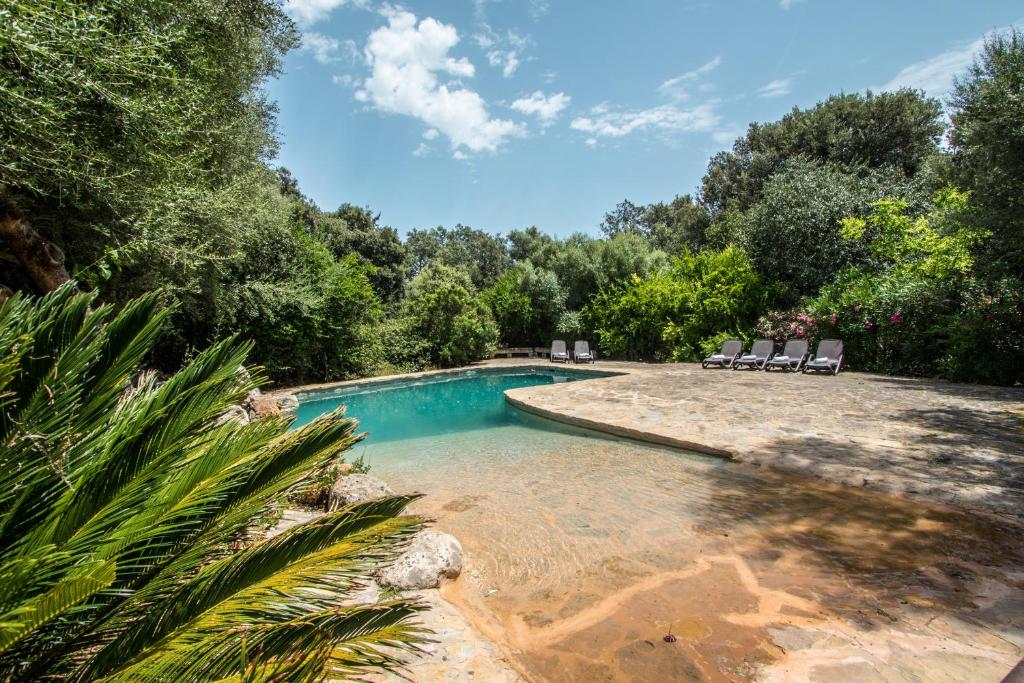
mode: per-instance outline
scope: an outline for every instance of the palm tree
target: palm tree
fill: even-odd
[[[412,619],[422,606],[402,599],[361,606],[347,599],[380,563],[390,560],[422,525],[421,518],[401,514],[414,497],[398,496],[350,507],[298,526],[262,542],[246,540],[254,520],[340,458],[358,439],[355,421],[334,413],[293,431],[282,417],[241,424],[220,417],[263,379],[238,371],[250,348],[231,339],[212,346],[163,383],[133,379],[169,315],[153,293],[116,311],[66,286],[40,300],[16,296],[0,306],[0,680],[143,681],[262,680],[293,681],[343,677],[369,669],[394,669],[402,650],[415,650],[424,633]]]

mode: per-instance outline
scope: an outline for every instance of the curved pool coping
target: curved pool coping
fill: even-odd
[[[518,409],[553,421],[628,439],[721,458],[728,460],[734,460],[731,452],[709,446],[705,444],[611,424],[599,421],[566,414],[546,409],[509,395],[509,391],[519,391],[519,389],[505,390],[506,402]]]

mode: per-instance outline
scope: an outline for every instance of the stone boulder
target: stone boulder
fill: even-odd
[[[242,405],[233,405],[218,419],[217,424],[225,424],[229,422],[235,422],[241,424],[249,424],[250,418],[249,412]]]
[[[381,570],[378,575],[378,582],[381,586],[392,587],[399,590],[418,590],[438,587],[443,579],[454,579],[460,575],[462,567],[462,551],[461,544],[454,536],[433,530],[424,530],[417,535],[407,549],[390,565]]]
[[[259,398],[253,403],[252,412],[255,419],[273,416],[277,416],[281,415],[282,411],[278,401],[272,398]]]
[[[288,395],[280,396],[276,399],[280,414],[286,417],[293,418],[296,416],[298,405],[298,399],[293,395]]]
[[[338,477],[331,489],[328,499],[328,511],[334,511],[351,504],[385,497],[394,495],[393,490],[385,483],[379,479],[365,474],[349,474]]]

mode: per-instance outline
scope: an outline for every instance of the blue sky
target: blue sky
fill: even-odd
[[[370,207],[400,231],[459,223],[499,233],[532,225],[562,237],[576,231],[594,232],[604,213],[625,197],[639,204],[668,199],[697,189],[710,155],[729,147],[750,121],[776,120],[793,106],[808,107],[833,93],[912,86],[944,98],[954,75],[966,68],[986,32],[1023,22],[1018,2],[950,0],[743,0],[691,2],[684,0],[453,0],[388,4],[374,0],[286,0],[285,7],[303,32],[303,47],[287,56],[284,73],[267,88],[278,104],[282,145],[278,161],[292,170],[304,192],[326,210],[347,202]]]

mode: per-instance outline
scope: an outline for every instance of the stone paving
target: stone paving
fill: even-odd
[[[849,372],[837,376],[707,369],[695,364],[645,365],[633,363],[598,362],[593,368],[626,373],[621,376],[511,390],[506,395],[515,405],[566,422],[721,455],[740,461],[809,475],[842,484],[1020,518],[1024,515],[1024,389],[1017,387],[991,387]],[[523,361],[490,361],[490,366]]]

